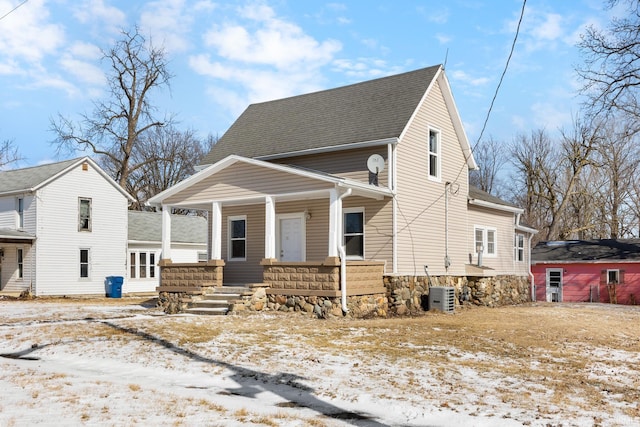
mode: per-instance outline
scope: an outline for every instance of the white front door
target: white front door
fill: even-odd
[[[303,214],[297,214],[289,215],[280,215],[277,224],[279,229],[278,236],[278,261],[305,261],[305,245],[304,218]]]
[[[547,302],[562,302],[562,289],[563,269],[547,269],[546,273],[546,292]]]

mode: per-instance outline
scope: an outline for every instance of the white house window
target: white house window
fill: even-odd
[[[607,284],[620,284],[620,271],[618,270],[607,270]]]
[[[235,217],[229,217],[229,260],[246,260],[246,247],[247,241],[246,228],[246,216],[239,216]]]
[[[80,198],[79,201],[79,228],[78,226],[79,231],[91,231],[91,198]]]
[[[440,132],[433,129],[429,129],[429,143],[428,158],[428,174],[430,179],[434,179],[439,180],[441,176],[441,153]]]
[[[24,273],[24,266],[23,249],[19,248],[17,250],[17,277],[22,280]]]
[[[357,208],[353,209],[344,209],[344,234],[343,239],[347,258],[364,259],[364,210],[361,208]]]
[[[89,249],[80,249],[80,261],[79,265],[80,271],[80,277],[83,278],[88,278],[90,273],[90,256]]]
[[[474,249],[476,254],[480,252],[481,253],[486,256],[495,256],[497,253],[497,234],[496,229],[492,228],[484,227],[475,227],[474,232],[474,241],[475,245]]]
[[[149,278],[155,278],[155,253],[151,252],[150,254],[149,252]]]
[[[156,262],[156,254],[153,252],[130,252],[129,257],[129,277],[133,279],[138,278],[142,279],[149,278],[155,278],[156,274],[156,270],[155,266]]]
[[[515,236],[514,249],[514,259],[519,262],[525,261],[524,260],[524,235],[520,234],[516,234]]]
[[[17,204],[18,224],[18,228],[20,229],[24,228],[24,199],[22,198],[18,198],[17,200]]]
[[[137,255],[135,252],[131,252],[130,255],[130,261],[129,265],[130,269],[130,278],[137,278]]]

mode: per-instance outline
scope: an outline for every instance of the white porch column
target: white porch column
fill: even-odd
[[[222,217],[221,204],[218,202],[213,202],[212,205],[210,221],[211,227],[211,232],[209,241],[211,245],[210,259],[222,259],[221,249],[222,245],[221,237],[222,235]]]
[[[265,196],[265,259],[276,259],[276,233],[275,204],[272,196]]]
[[[172,206],[162,205],[162,225],[161,244],[161,248],[162,254],[160,258],[170,260],[171,258],[171,214]]]
[[[341,215],[342,209],[342,200],[339,196],[338,188],[330,189],[329,224],[329,238],[328,257],[339,257],[338,246],[341,242],[342,219]]]

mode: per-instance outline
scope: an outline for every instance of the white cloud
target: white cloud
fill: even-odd
[[[455,70],[447,74],[451,76],[451,80],[455,80],[463,84],[473,86],[482,86],[487,84],[491,79],[484,77],[473,77],[464,71],[460,70]]]
[[[328,63],[341,48],[341,43],[335,40],[318,41],[303,32],[299,26],[276,17],[272,8],[262,4],[253,4],[240,9],[240,16],[248,21],[244,25],[228,23],[219,26],[212,29],[205,34],[205,41],[208,46],[214,48],[218,55],[229,60],[242,62],[246,64],[256,64],[272,66],[281,69],[316,67]]]
[[[437,33],[435,36],[439,43],[445,45],[449,43],[452,39],[453,38],[449,36],[441,33]]]
[[[531,108],[533,124],[537,127],[546,129],[552,132],[567,126],[572,120],[572,115],[571,111],[562,108],[560,104],[551,102],[539,102],[532,104]]]
[[[141,26],[145,33],[150,35],[153,41],[156,46],[163,46],[168,52],[179,52],[187,50],[189,45],[188,37],[187,37],[194,20],[191,7],[187,8],[184,0],[162,0],[147,3],[141,15],[140,22]],[[214,6],[209,3],[200,2],[196,6],[197,11],[208,11]]]
[[[127,19],[125,13],[119,9],[109,5],[105,5],[104,0],[87,0],[73,8],[73,16],[79,21],[84,24],[90,24],[94,26],[96,32],[102,33],[105,31],[112,34],[117,34],[122,29],[127,27]]]
[[[45,56],[53,53],[64,44],[65,40],[64,30],[61,26],[48,22],[49,13],[44,0],[35,0],[29,2],[5,17],[1,22],[0,41],[0,63],[4,63],[6,69],[11,60],[22,61],[30,63],[36,63],[42,60]],[[8,11],[16,7],[13,1],[0,0],[0,10]]]

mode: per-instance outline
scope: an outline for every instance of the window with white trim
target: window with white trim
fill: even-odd
[[[364,242],[365,238],[364,231],[364,208],[349,208],[343,210],[343,227],[344,231],[343,236],[343,243],[345,247],[346,255],[348,259],[364,259]]]
[[[486,256],[497,256],[497,232],[495,228],[485,227],[480,227],[476,226],[474,229],[474,242],[475,244],[474,249],[476,254],[480,252]]]
[[[80,249],[79,254],[79,268],[80,278],[86,278],[90,277],[90,253],[89,249]]]
[[[228,259],[233,260],[242,261],[246,260],[247,248],[247,221],[246,216],[234,216],[228,218],[229,224],[229,240],[228,249],[229,255]]]
[[[17,206],[16,207],[18,218],[18,225],[17,223],[18,229],[20,229],[24,228],[24,199],[22,198],[18,198],[16,202]]]
[[[434,129],[429,129],[428,154],[428,175],[430,179],[440,180],[441,176],[441,143],[440,132]]]
[[[524,260],[524,243],[525,239],[523,234],[516,234],[514,237],[514,259],[519,262],[523,262]]]
[[[79,198],[79,208],[78,217],[79,221],[78,228],[79,231],[91,231],[91,202],[92,202],[90,198]]]
[[[138,278],[142,279],[149,278],[156,278],[156,255],[154,252],[138,251],[132,251],[129,255],[129,278],[135,279]]]
[[[609,269],[611,270],[607,270],[607,284],[619,284],[621,283],[620,278],[620,271],[616,269]]]
[[[24,253],[22,248],[18,248],[17,251],[17,276],[20,280],[24,277]]]

